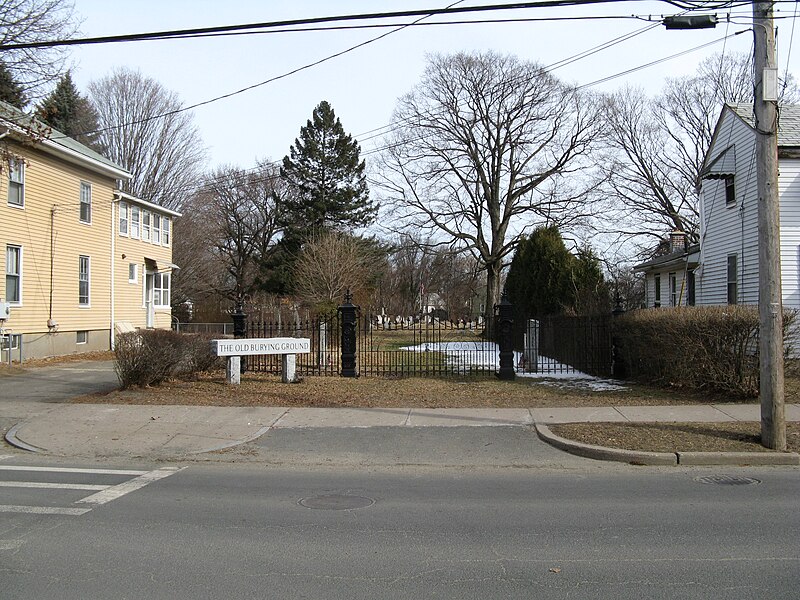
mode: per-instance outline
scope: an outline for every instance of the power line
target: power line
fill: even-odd
[[[0,51],[82,45],[171,39],[178,38],[182,39],[209,34],[234,32],[292,26],[306,25],[342,21],[370,20],[405,17],[442,15],[462,13],[473,13],[503,10],[512,10],[576,6],[612,3],[619,2],[624,0],[540,0],[531,2],[522,2],[465,7],[456,7],[452,5],[445,8],[436,8],[376,13],[367,13],[321,17],[221,26],[106,36],[0,45]]]

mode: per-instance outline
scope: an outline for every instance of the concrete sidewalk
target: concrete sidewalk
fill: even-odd
[[[7,431],[5,440],[18,448],[55,455],[100,457],[143,456],[167,459],[201,454],[239,446],[256,439],[270,431],[302,429],[469,427],[536,427],[540,437],[562,449],[586,456],[609,459],[606,453],[552,436],[547,429],[548,424],[575,422],[713,422],[756,421],[760,420],[760,407],[755,404],[740,405],[722,404],[676,406],[629,406],[582,408],[503,409],[305,408],[176,406],[134,406],[95,404],[65,404],[61,402],[75,395],[106,391],[117,386],[112,362],[107,361],[70,363],[34,369],[24,374],[0,379],[0,428]],[[786,406],[786,420],[800,421],[800,404]],[[628,454],[610,458],[629,462],[642,462]],[[674,465],[675,453],[667,453],[672,459]]]
[[[572,422],[710,422],[758,421],[760,408],[756,405],[720,405],[641,407],[514,409],[431,409],[228,407],[184,406],[129,406],[94,404],[62,404],[34,414],[10,429],[5,437],[11,444],[24,449],[65,456],[151,456],[170,458],[211,452],[247,443],[274,429],[398,427],[403,428],[439,427],[517,427]],[[800,405],[788,405],[786,418],[800,421]],[[1,412],[7,403],[0,403]]]

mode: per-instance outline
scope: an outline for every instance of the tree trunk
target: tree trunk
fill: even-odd
[[[501,263],[499,262],[487,264],[486,300],[484,312],[485,324],[485,335],[487,340],[493,340],[495,336],[494,317],[494,305],[500,301]]]

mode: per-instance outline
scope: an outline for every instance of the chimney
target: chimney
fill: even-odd
[[[677,230],[670,233],[669,239],[669,243],[670,253],[686,251],[687,247],[687,237],[686,233],[682,231]]]

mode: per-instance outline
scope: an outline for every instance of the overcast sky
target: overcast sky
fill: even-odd
[[[209,166],[230,164],[249,169],[257,159],[277,160],[284,156],[317,105],[322,99],[329,101],[346,129],[360,141],[364,155],[380,145],[380,139],[369,139],[372,130],[389,124],[397,98],[413,88],[425,68],[426,54],[493,50],[549,65],[647,27],[645,19],[595,19],[410,27],[314,67],[238,95],[193,110],[209,155]],[[138,69],[179,94],[185,105],[194,104],[262,82],[344,50],[390,30],[364,29],[360,30],[269,34],[84,46],[71,50],[75,80],[83,92],[89,81],[103,76],[119,65]],[[97,36],[327,16],[444,7],[455,0],[227,0],[135,0],[75,0],[76,11],[82,19],[82,36]],[[710,30],[666,31],[662,25],[554,71],[562,79],[583,85],[748,29],[750,6],[733,9],[736,23],[722,23]],[[652,94],[660,90],[665,77],[691,74],[700,60],[716,52],[752,52],[752,35],[750,31],[677,58],[592,87],[607,92],[626,85],[640,85]],[[636,1],[568,8],[546,8],[430,18],[426,21],[504,18],[549,18],[648,15],[676,14],[678,9],[665,2]],[[800,40],[791,51],[792,19],[777,20],[780,71],[800,72]],[[796,3],[778,3],[779,15],[793,17]],[[506,0],[463,0],[458,6],[498,4]],[[407,23],[415,18],[402,18],[392,22]]]

